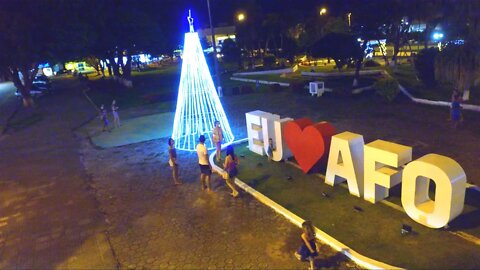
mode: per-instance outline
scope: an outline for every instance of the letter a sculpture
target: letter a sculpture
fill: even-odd
[[[172,137],[175,141],[175,147],[180,150],[195,151],[199,136],[204,134],[206,138],[206,146],[210,149],[214,148],[211,134],[213,130],[215,120],[219,121],[222,129],[224,139],[222,144],[231,143],[234,139],[232,132],[225,113],[217,93],[205,59],[204,53],[200,43],[198,33],[194,32],[193,23],[193,19],[189,10],[189,15],[187,19],[189,23],[190,32],[185,34],[185,38],[182,67]]]

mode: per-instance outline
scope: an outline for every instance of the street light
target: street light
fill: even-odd
[[[348,22],[349,27],[351,27],[351,17],[352,13],[351,12],[347,14]]]
[[[243,13],[239,13],[237,16],[237,20],[240,22],[244,21],[245,19],[245,14]]]
[[[209,16],[210,28],[212,36],[212,42],[213,46],[214,56],[213,58],[216,82],[217,89],[219,97],[223,97],[223,93],[222,88],[220,82],[220,74],[218,68],[218,63],[217,56],[216,58],[217,52],[215,38],[214,27],[213,29],[212,18],[210,8],[210,2],[211,1],[207,0],[208,14]]]
[[[327,13],[327,9],[325,8],[321,8],[319,14],[321,15],[325,15]]]

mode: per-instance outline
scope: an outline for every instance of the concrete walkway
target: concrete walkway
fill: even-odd
[[[95,119],[91,121],[86,125],[80,128],[78,131],[91,138],[92,142],[97,146],[104,148],[109,148],[147,141],[171,136],[174,118],[174,112],[169,112],[165,113],[159,113],[131,118],[121,120],[121,127],[112,127],[113,120],[110,116],[110,131],[101,132],[103,125],[99,119]]]
[[[12,120],[6,136],[0,143],[0,269],[98,269],[115,268],[117,263],[113,256],[107,237],[104,216],[99,212],[94,194],[90,190],[88,179],[78,154],[79,143],[72,134],[71,129],[90,115],[88,106],[77,90],[79,86],[72,82],[55,82],[59,91],[38,101],[36,110],[21,109]]]

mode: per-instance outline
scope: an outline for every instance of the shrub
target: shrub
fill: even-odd
[[[424,84],[431,86],[435,84],[435,59],[438,53],[438,48],[427,48],[429,49],[424,49],[419,52],[416,56],[414,62],[415,69],[418,77]]]
[[[277,83],[273,84],[271,84],[270,87],[271,91],[275,93],[278,92],[280,92],[282,89],[282,87]]]
[[[307,93],[307,91],[304,87],[304,85],[303,83],[293,82],[291,83],[290,84],[290,89],[293,93],[298,94],[303,94]]]
[[[364,62],[364,67],[377,67],[382,66],[379,63],[373,60],[368,60]]]
[[[274,55],[272,55],[268,54],[270,55],[265,55],[263,59],[264,68],[265,67],[266,67],[270,68],[274,66],[276,61],[276,59]]]
[[[391,78],[385,78],[378,80],[373,86],[373,87],[376,91],[376,93],[384,98],[390,102],[392,102],[396,97],[400,91],[398,82],[395,79]]]
[[[242,85],[240,88],[240,94],[248,94],[253,93],[253,90],[251,86],[249,85]]]
[[[240,92],[240,88],[238,87],[233,87],[231,93],[233,95],[238,95]]]

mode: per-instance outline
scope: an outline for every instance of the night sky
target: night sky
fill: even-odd
[[[238,11],[243,10],[252,2],[257,4],[261,10],[261,13],[266,14],[271,12],[286,13],[293,13],[300,17],[312,15],[318,12],[319,7],[327,6],[330,14],[337,14],[348,10],[348,6],[349,0],[328,0],[324,1],[312,0],[210,0],[213,22],[215,26],[230,25],[234,25],[235,15]],[[158,14],[158,19],[161,24],[168,22],[168,29],[164,29],[165,33],[172,39],[179,41],[183,39],[184,32],[188,31],[188,24],[186,20],[188,9],[192,9],[192,15],[195,19],[194,25],[196,29],[201,28],[209,27],[207,3],[207,0],[157,0],[152,2],[136,1],[140,4],[148,6]]]

